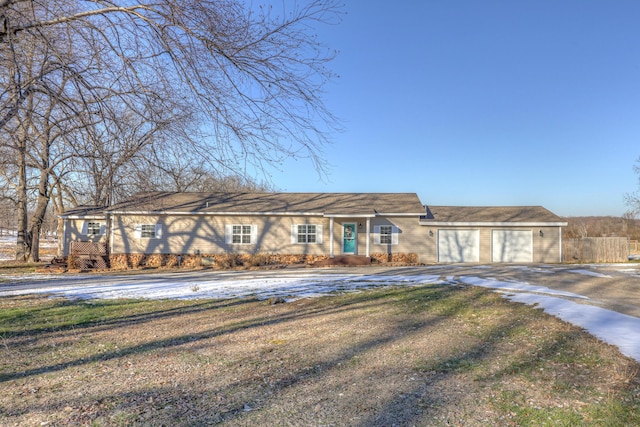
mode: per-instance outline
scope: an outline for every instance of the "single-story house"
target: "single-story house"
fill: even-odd
[[[70,255],[72,242],[103,242],[111,255],[215,256],[221,254],[270,254],[280,256],[298,256],[319,259],[348,254],[387,260],[410,259],[419,263],[483,262],[561,262],[561,227],[567,225],[560,218],[542,207],[436,207],[423,205],[416,193],[228,193],[153,192],[139,194],[126,201],[107,207],[80,207],[66,211],[61,217],[64,221],[63,256]]]

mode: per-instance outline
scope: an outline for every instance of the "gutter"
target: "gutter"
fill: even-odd
[[[427,221],[420,221],[419,224],[425,226],[431,226],[450,227],[459,226],[468,227],[473,226],[508,227],[560,227],[567,226],[568,222],[449,222]]]

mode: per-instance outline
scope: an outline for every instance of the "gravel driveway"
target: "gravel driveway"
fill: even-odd
[[[446,266],[430,267],[429,270],[443,275],[466,276],[475,276],[515,282],[546,287],[554,290],[582,295],[589,299],[576,299],[575,302],[590,304],[640,318],[640,264],[594,264],[592,265],[560,265],[500,266]]]

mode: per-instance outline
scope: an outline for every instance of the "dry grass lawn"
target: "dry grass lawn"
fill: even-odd
[[[640,365],[582,331],[529,307],[510,303],[494,293],[478,288],[433,285],[407,288],[391,288],[277,304],[254,300],[196,301],[104,301],[82,302],[30,297],[0,298],[0,391],[0,424],[27,426],[214,425],[353,426],[620,425],[640,425]]]

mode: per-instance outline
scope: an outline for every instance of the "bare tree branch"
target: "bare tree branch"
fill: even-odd
[[[247,5],[237,0],[0,0],[0,131],[7,137],[0,141],[0,148],[14,162],[3,179],[11,182],[20,217],[19,253],[32,249],[54,190],[58,209],[68,200],[107,203],[131,190],[133,183],[127,176],[148,176],[148,185],[169,186],[184,189],[216,184],[202,178],[207,174],[223,182],[227,174],[235,178],[229,182],[255,185],[255,181],[245,178],[246,170],[280,163],[288,157],[308,157],[321,175],[325,169],[322,148],[340,125],[323,102],[323,87],[335,75],[326,67],[336,54],[322,45],[310,32],[312,26],[335,22],[341,11],[337,0],[284,1],[277,10],[272,6]],[[27,231],[26,211],[34,206],[29,222],[34,226]]]

